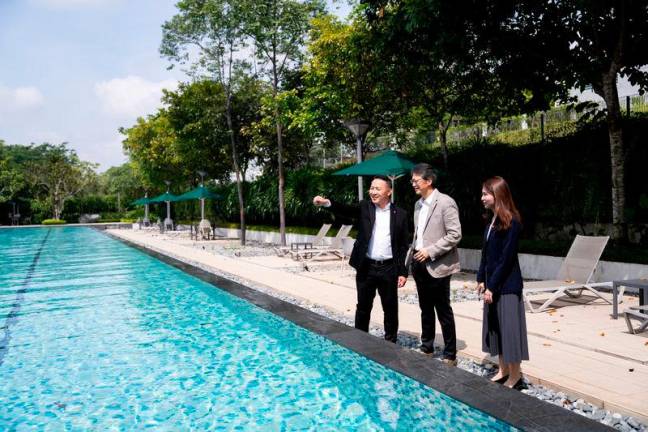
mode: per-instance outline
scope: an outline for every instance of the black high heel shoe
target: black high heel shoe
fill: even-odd
[[[520,377],[520,378],[512,388],[519,391],[523,390],[528,389],[528,387],[526,383],[524,381],[522,377]]]
[[[508,375],[506,375],[496,380],[491,380],[492,382],[500,384],[504,384],[507,380],[508,379]]]

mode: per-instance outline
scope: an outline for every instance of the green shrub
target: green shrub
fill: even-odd
[[[136,221],[135,219],[125,218],[121,218],[119,221],[123,223],[135,223]]]
[[[44,225],[57,225],[66,224],[66,222],[65,220],[57,219],[46,219],[42,221],[43,226]]]

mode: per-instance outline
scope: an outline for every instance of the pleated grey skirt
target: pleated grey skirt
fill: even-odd
[[[488,353],[492,356],[501,356],[502,361],[509,363],[519,363],[523,360],[529,360],[525,310],[522,295],[512,294],[504,294],[491,304],[484,304],[483,313],[482,351]]]

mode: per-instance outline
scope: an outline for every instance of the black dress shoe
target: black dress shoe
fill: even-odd
[[[420,351],[425,354],[430,355],[434,353],[434,349],[433,348],[431,349],[424,345],[421,345],[419,348]]]
[[[492,382],[500,384],[504,384],[507,380],[508,379],[508,375],[505,375],[499,379],[492,381]]]
[[[522,390],[524,390],[528,388],[527,384],[524,381],[522,377],[521,377],[512,388],[519,391]]]

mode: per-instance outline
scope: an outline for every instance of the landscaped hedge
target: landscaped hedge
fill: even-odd
[[[480,234],[483,226],[483,209],[480,202],[481,182],[489,176],[500,175],[508,180],[527,227],[526,236],[531,237],[530,227],[536,222],[560,225],[568,225],[575,222],[596,222],[605,223],[611,221],[611,188],[608,133],[604,123],[584,126],[575,134],[523,146],[513,146],[485,141],[470,142],[450,148],[449,169],[443,169],[441,153],[438,148],[424,148],[410,154],[412,160],[428,162],[439,169],[438,185],[440,190],[453,196],[459,205],[462,223],[466,234]],[[352,202],[356,200],[357,178],[332,176],[332,171],[312,168],[287,172],[285,190],[287,223],[297,225],[316,226],[333,219],[329,212],[314,207],[310,201],[315,194],[322,194],[339,201]],[[648,181],[644,178],[648,163],[648,147],[645,142],[648,131],[648,119],[642,117],[625,119],[624,134],[626,145],[626,214],[629,223],[648,223]],[[247,223],[273,225],[278,224],[277,176],[263,176],[245,186]],[[229,185],[218,191],[225,197],[223,201],[213,204],[224,221],[238,221],[238,203],[235,185]],[[396,181],[395,197],[398,204],[411,212],[416,198],[406,177]]]
[[[44,225],[60,225],[68,223],[64,220],[58,219],[46,219],[42,221],[43,226]]]

